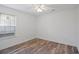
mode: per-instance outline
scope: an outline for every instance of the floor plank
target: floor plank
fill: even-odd
[[[0,54],[77,54],[78,53],[78,49],[76,47],[68,45],[58,43],[46,40],[36,38],[31,40],[30,40],[26,42],[13,46],[2,50],[0,50]]]

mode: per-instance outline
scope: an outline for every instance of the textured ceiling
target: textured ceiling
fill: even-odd
[[[20,11],[27,13],[38,15],[39,14],[46,14],[44,12],[42,13],[38,13],[34,11],[33,6],[35,5],[31,4],[4,4],[4,6],[12,8],[17,10]],[[56,12],[64,10],[71,8],[75,8],[79,5],[75,4],[47,4],[45,5],[56,10],[52,11],[50,12]]]

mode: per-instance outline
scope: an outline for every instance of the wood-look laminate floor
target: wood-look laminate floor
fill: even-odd
[[[38,38],[34,39],[28,41],[21,44],[16,45],[2,50],[0,50],[0,54],[77,54],[78,52],[77,48],[73,46],[62,44],[54,42],[41,39],[36,39]]]

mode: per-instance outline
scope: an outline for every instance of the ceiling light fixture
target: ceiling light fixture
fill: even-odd
[[[34,5],[34,10],[37,12],[44,12],[52,10],[51,8],[43,4],[38,4]]]

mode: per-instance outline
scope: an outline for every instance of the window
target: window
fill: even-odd
[[[10,34],[10,35],[15,33],[15,31],[16,23],[15,25],[16,17],[13,15],[12,15],[0,13],[0,37],[5,36]]]

